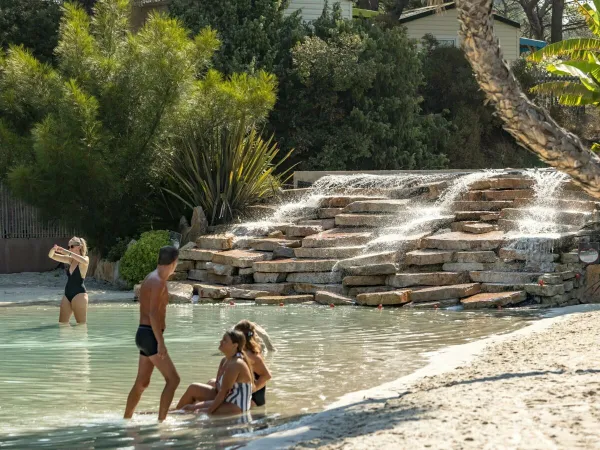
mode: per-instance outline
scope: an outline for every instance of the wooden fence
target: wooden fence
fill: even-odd
[[[73,231],[63,225],[56,223],[41,221],[37,209],[13,197],[9,194],[8,189],[0,184],[0,239],[35,238],[68,238],[73,235]]]

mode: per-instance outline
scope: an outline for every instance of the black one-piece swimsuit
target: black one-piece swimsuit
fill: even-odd
[[[81,274],[80,269],[78,264],[71,274],[68,266],[66,270],[68,279],[67,283],[65,287],[65,296],[70,303],[76,295],[87,292],[84,284],[84,280]]]

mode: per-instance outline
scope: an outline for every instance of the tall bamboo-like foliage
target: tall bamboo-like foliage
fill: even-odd
[[[291,152],[277,161],[279,149],[273,138],[264,140],[254,126],[248,127],[246,118],[242,118],[234,126],[215,126],[208,134],[200,134],[192,132],[182,140],[182,145],[176,145],[179,150],[170,163],[172,184],[164,190],[189,208],[199,205],[204,209],[211,224],[227,222],[242,212],[245,207],[260,200],[273,196],[287,177],[287,172],[275,174],[276,168],[287,159]]]
[[[12,46],[0,61],[0,180],[5,179],[13,192],[39,208],[50,218],[60,219],[75,228],[99,246],[108,246],[120,236],[132,236],[156,217],[150,212],[166,176],[164,161],[174,150],[167,144],[189,126],[202,129],[215,121],[226,124],[245,114],[253,121],[262,121],[274,105],[276,84],[273,76],[260,72],[252,76],[240,73],[229,79],[210,69],[211,60],[220,44],[213,29],[205,28],[192,38],[179,21],[160,14],[152,14],[144,26],[135,34],[130,31],[130,0],[98,0],[92,18],[78,5],[65,3],[56,50],[56,68],[40,63],[26,49]]]
[[[560,103],[568,106],[593,105],[600,106],[600,0],[594,0],[593,5],[585,3],[579,6],[581,13],[585,19],[590,30],[597,38],[578,38],[561,41],[550,45],[530,55],[529,60],[535,62],[541,62],[548,58],[562,58],[557,62],[553,62],[546,67],[549,72],[559,75],[579,77],[580,82],[564,81],[558,81],[542,83],[532,88],[532,92],[542,94],[557,95]]]

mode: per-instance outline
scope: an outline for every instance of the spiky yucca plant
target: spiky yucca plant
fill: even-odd
[[[245,119],[241,119],[234,127],[216,126],[207,133],[197,133],[191,132],[179,142],[170,168],[171,185],[164,190],[189,208],[200,206],[204,209],[210,224],[224,223],[232,220],[247,206],[274,195],[278,189],[289,177],[289,169],[280,174],[274,173],[280,164],[290,156],[291,151],[278,161],[275,161],[279,151],[277,143],[271,138],[264,140],[254,126],[248,126]]]

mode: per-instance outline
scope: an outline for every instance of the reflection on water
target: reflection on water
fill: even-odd
[[[251,418],[210,420],[205,416],[171,415],[165,423],[157,425],[155,414],[139,414],[129,423],[121,419],[126,398],[137,371],[138,352],[134,343],[138,317],[138,305],[90,305],[88,327],[59,327],[56,323],[56,308],[45,306],[0,308],[0,448],[46,447],[51,448],[146,448],[172,446],[183,448],[224,448],[236,441],[235,434],[260,429],[300,415],[318,411],[345,393],[371,387],[405,375],[426,364],[424,353],[496,333],[510,331],[525,325],[534,316],[505,312],[472,313],[449,311],[417,311],[405,309],[368,309],[349,307],[336,308],[305,306],[279,308],[250,306],[171,306],[168,310],[166,344],[182,379],[175,401],[191,382],[203,382],[215,376],[220,357],[216,350],[223,331],[245,317],[266,327],[278,350],[265,358],[274,376],[267,389],[267,407],[253,411]],[[137,411],[156,411],[163,384],[160,374],[155,370],[151,384],[142,399]]]

